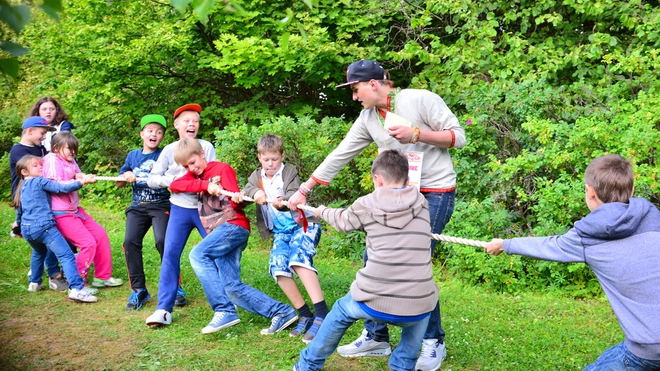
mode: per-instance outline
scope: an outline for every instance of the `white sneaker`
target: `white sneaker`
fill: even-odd
[[[171,313],[165,310],[161,309],[157,309],[155,312],[146,319],[146,324],[149,326],[156,326],[154,327],[165,325],[170,325],[172,322],[172,317]]]
[[[98,301],[97,297],[94,296],[90,294],[82,289],[80,290],[73,288],[74,289],[69,289],[68,297],[72,300],[81,302],[90,303],[96,302]]]
[[[435,371],[439,369],[446,356],[446,348],[444,343],[440,343],[437,339],[424,339],[422,345],[422,349],[414,370],[419,371]]]
[[[85,285],[82,290],[83,291],[84,291],[91,295],[95,295],[99,293],[99,290],[95,288],[90,287],[86,285]]]
[[[370,337],[366,329],[362,331],[361,336],[352,343],[347,345],[341,346],[337,348],[337,352],[344,357],[378,356],[386,356],[391,354],[391,347],[389,342],[379,342]]]
[[[28,292],[36,292],[42,290],[44,290],[44,286],[40,283],[32,282],[30,282],[28,286]]]

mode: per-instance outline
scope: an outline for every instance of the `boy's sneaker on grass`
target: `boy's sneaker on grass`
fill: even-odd
[[[69,299],[80,302],[90,303],[97,302],[98,298],[90,294],[83,289],[79,290],[74,288],[73,289],[69,289],[68,295]]]
[[[28,286],[28,292],[35,292],[39,291],[44,290],[44,286],[40,283],[32,282],[30,282]]]
[[[174,306],[185,306],[187,302],[186,298],[186,294],[184,290],[183,290],[181,286],[178,286],[174,304]]]
[[[380,342],[373,340],[366,329],[362,331],[361,336],[352,343],[347,345],[338,347],[337,351],[341,356],[346,357],[377,356],[386,356],[391,354],[391,347],[389,342]]]
[[[270,335],[281,331],[289,326],[296,321],[298,317],[295,310],[292,309],[290,312],[277,314],[272,318],[270,327],[262,330],[259,332],[263,335]]]
[[[314,338],[324,320],[323,318],[316,317],[314,320],[312,325],[303,337],[302,341],[306,344],[309,344]]]
[[[49,277],[49,287],[50,289],[62,292],[66,291],[68,288],[68,282],[61,271],[58,274],[53,277]]]
[[[201,330],[202,334],[210,334],[232,326],[240,323],[240,320],[236,313],[222,312],[215,312],[213,318],[209,324]]]
[[[300,336],[307,332],[312,325],[313,323],[313,318],[309,317],[300,317],[300,318],[296,327],[290,331],[289,336],[291,337],[295,337]]]
[[[172,317],[171,313],[165,310],[161,309],[157,309],[153,314],[146,319],[146,323],[148,326],[152,326],[156,327],[164,325],[170,325],[172,322]]]
[[[414,370],[419,371],[434,371],[439,369],[446,356],[446,348],[444,343],[440,343],[437,339],[424,339],[422,345],[422,349]]]
[[[91,285],[94,287],[115,287],[120,286],[124,283],[122,279],[116,278],[111,277],[110,279],[104,280],[94,278]]]
[[[149,293],[146,289],[140,289],[137,291],[132,291],[132,292],[128,299],[128,303],[126,307],[126,311],[135,311],[141,309],[144,303],[151,297]]]

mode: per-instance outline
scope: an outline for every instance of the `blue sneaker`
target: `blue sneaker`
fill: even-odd
[[[309,330],[313,323],[313,318],[309,317],[300,317],[299,321],[297,325],[294,329],[290,331],[289,336],[291,337],[295,337],[300,336],[307,332]]]
[[[184,290],[183,290],[181,286],[178,286],[175,300],[174,305],[175,306],[185,306],[187,302],[186,298],[186,294]]]
[[[141,309],[144,303],[151,297],[148,291],[144,288],[137,291],[132,291],[132,292],[128,299],[128,303],[126,307],[126,311],[135,311]]]
[[[210,334],[240,323],[240,319],[238,317],[236,313],[224,312],[215,312],[212,321],[205,327],[200,331],[204,334]]]
[[[314,338],[321,325],[322,324],[324,319],[319,317],[316,317],[313,322],[313,324],[309,329],[304,336],[302,340],[305,344],[309,344]]]
[[[290,312],[277,314],[272,318],[270,327],[262,330],[259,332],[263,335],[270,335],[281,331],[289,326],[296,321],[298,317],[295,310],[292,309]]]

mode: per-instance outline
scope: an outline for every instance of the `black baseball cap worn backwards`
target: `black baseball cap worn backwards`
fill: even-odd
[[[347,70],[347,82],[336,86],[337,88],[347,86],[359,82],[374,80],[383,80],[387,79],[384,68],[376,61],[364,59],[350,64]]]

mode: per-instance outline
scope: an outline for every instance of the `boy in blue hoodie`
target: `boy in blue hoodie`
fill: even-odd
[[[494,239],[486,245],[485,252],[496,255],[502,252],[527,256],[533,258],[561,262],[583,262],[590,266],[599,280],[625,335],[624,340],[608,349],[593,363],[585,367],[583,371],[610,370],[660,370],[660,291],[657,286],[660,281],[660,245],[660,213],[654,205],[642,198],[633,198],[634,182],[632,166],[626,159],[618,155],[606,155],[592,160],[585,172],[585,199],[591,213],[575,223],[572,229],[561,236],[518,238],[508,240]]]

